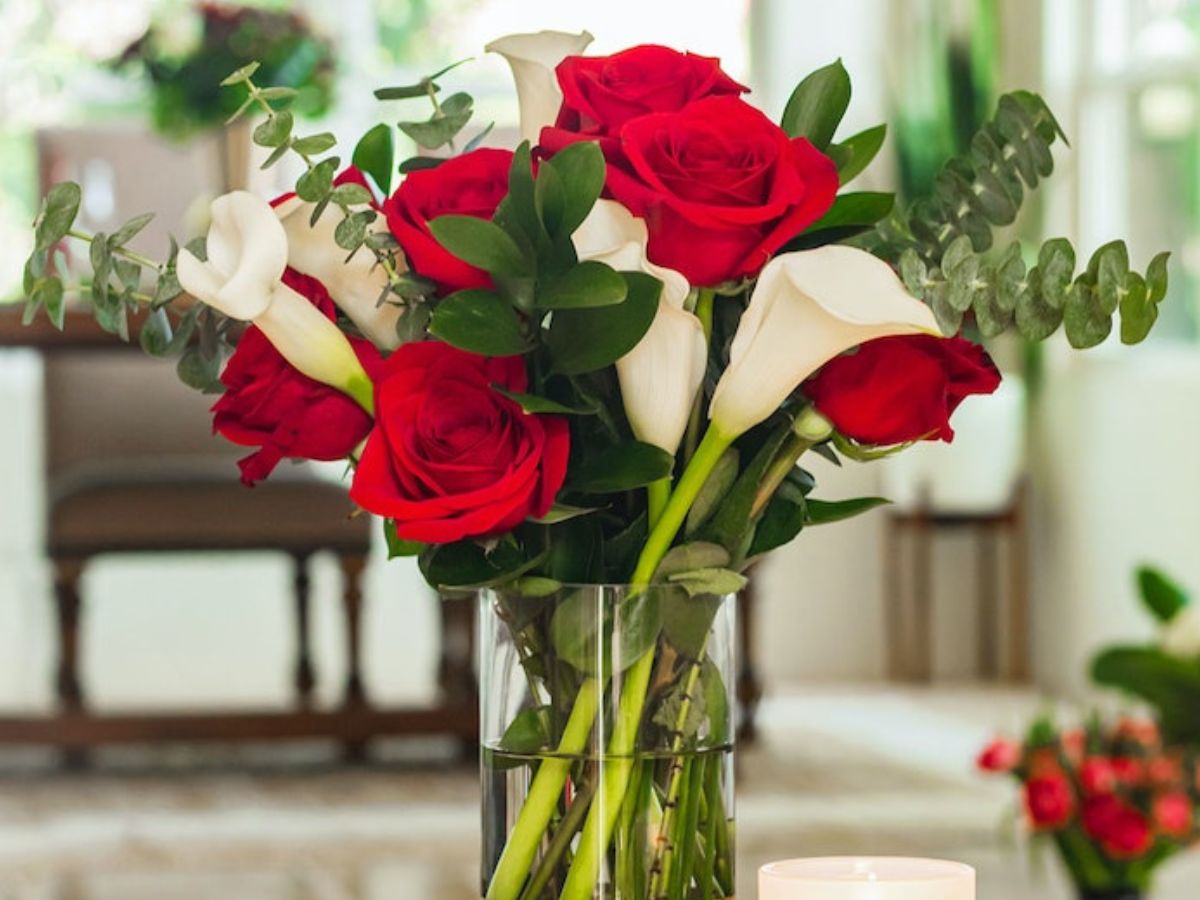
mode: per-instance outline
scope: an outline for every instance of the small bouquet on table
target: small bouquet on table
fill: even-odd
[[[468,94],[442,92],[453,67],[377,97],[432,104],[432,114],[397,126],[425,152],[395,165],[393,126],[372,127],[343,166],[331,134],[297,135],[285,91],[259,88],[251,65],[228,77],[272,162],[292,152],[305,164],[294,192],[271,203],[242,191],[215,200],[209,234],[155,263],[125,248],[144,217],[107,236],[75,230],[78,187],[56,185],[37,220],[37,248],[25,272],[29,309],[61,322],[65,289],[58,244],[68,236],[88,242],[92,274],[85,286],[100,324],[123,335],[135,310],[145,350],[177,355],[183,380],[215,394],[215,430],[255,450],[240,463],[247,484],[265,478],[282,459],[350,459],[349,501],[382,519],[391,556],[414,556],[431,586],[478,592],[481,602],[484,857],[481,890],[491,900],[732,897],[734,889],[732,642],[735,597],[752,563],[809,528],[866,511],[880,498],[818,499],[804,456],[869,461],[922,440],[951,440],[950,415],[967,396],[994,391],[1001,376],[978,341],[1013,329],[1035,341],[1062,329],[1076,348],[1103,342],[1119,309],[1121,339],[1136,343],[1148,333],[1166,291],[1166,255],[1133,272],[1123,243],[1105,244],[1077,274],[1074,248],[1062,238],[1044,243],[1030,266],[1017,245],[991,254],[992,226],[1011,224],[1026,193],[1051,172],[1059,125],[1036,94],[1007,94],[966,155],[946,163],[934,196],[896,212],[891,194],[844,190],[883,145],[883,125],[835,141],[852,89],[840,62],[805,77],[777,123],[745,100],[746,90],[711,58],[648,45],[601,58],[582,55],[591,36],[547,32],[502,38],[488,47],[508,58],[516,79],[524,140],[514,152],[459,138],[474,109]]]

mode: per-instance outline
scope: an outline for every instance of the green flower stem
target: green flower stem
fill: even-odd
[[[148,257],[124,247],[115,247],[110,250],[113,255],[120,256],[145,267],[151,268],[160,272],[165,269],[165,265]],[[67,235],[90,244],[95,240],[95,235],[76,229],[67,230]]]
[[[655,654],[653,648],[642,655],[626,672],[613,731],[606,759],[601,768],[600,786],[597,799],[592,804],[559,900],[589,900],[593,897],[601,856],[607,852],[635,760],[632,756],[648,688]]]
[[[717,850],[716,844],[719,819],[719,805],[712,793],[720,790],[720,768],[721,762],[717,759],[706,774],[705,791],[709,794],[708,798],[704,837],[705,854],[701,865],[698,881],[704,900],[712,900]]]
[[[707,288],[701,288],[698,293],[695,313],[703,328],[706,342],[711,342],[714,306],[715,290]]]
[[[595,793],[595,782],[593,778],[585,783],[576,794],[566,815],[562,820],[539,864],[521,895],[519,900],[539,900],[559,863],[569,848],[571,840],[582,825],[591,800]]]
[[[672,493],[658,521],[651,530],[631,579],[632,584],[637,586],[647,585],[661,561],[671,546],[694,502],[712,470],[735,437],[725,435],[715,423],[711,423],[695,453],[689,462],[675,489]]]
[[[654,528],[660,518],[670,497],[671,491],[671,478],[668,477],[652,482],[646,486],[647,496],[647,503],[648,525],[650,529]]]
[[[764,474],[751,507],[750,520],[754,521],[759,517],[774,494],[795,466],[802,455],[813,446],[832,435],[832,425],[811,407],[807,407],[798,414],[788,435]]]
[[[602,685],[597,678],[588,678],[581,686],[554,756],[542,761],[529,789],[527,797],[499,860],[487,892],[487,900],[517,900],[561,795],[572,765],[572,758],[584,751],[598,707]]]
[[[645,704],[655,653],[652,647],[627,670],[621,692],[617,717],[607,754],[608,763],[603,767],[597,801],[592,804],[560,900],[588,900],[592,897],[602,855],[607,852],[631,772],[636,739]],[[634,587],[646,586],[680,530],[692,505],[712,470],[733,440],[712,423],[671,495],[661,516],[651,531],[632,576]]]
[[[703,419],[704,408],[704,392],[702,388],[697,394],[692,407],[684,437],[684,460],[689,462],[696,448]],[[694,313],[700,321],[707,345],[711,343],[715,290],[701,288],[697,293]]]

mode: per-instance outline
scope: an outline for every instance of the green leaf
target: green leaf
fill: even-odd
[[[238,69],[219,82],[219,85],[223,87],[231,86],[248,80],[259,68],[261,64],[257,61],[253,61]]]
[[[731,488],[738,475],[740,459],[740,455],[736,447],[730,447],[722,455],[710,473],[688,512],[684,530],[685,535],[691,535],[706,523]]]
[[[139,343],[144,352],[152,356],[164,356],[171,344],[173,335],[170,323],[165,310],[158,309],[150,312],[142,324],[139,335]]]
[[[681,679],[670,685],[663,699],[651,717],[652,721],[685,743],[693,740],[700,730],[707,716],[706,704],[707,696],[703,691],[690,696],[685,693],[686,685]]]
[[[858,133],[835,145],[831,145],[829,149],[839,148],[845,156],[845,161],[838,166],[840,184],[846,185],[861,173],[879,152],[886,137],[887,127],[885,123]]]
[[[405,310],[396,322],[396,334],[402,343],[408,343],[424,339],[427,335],[428,328],[432,315],[432,311],[427,303],[416,302],[407,305]]]
[[[1084,349],[1101,344],[1112,331],[1112,314],[1105,310],[1098,291],[1088,280],[1086,275],[1082,275],[1071,285],[1063,312],[1063,327],[1069,342],[1075,349]]]
[[[552,525],[567,521],[597,512],[601,508],[595,507],[579,507],[555,503],[545,515],[538,517],[530,517],[529,521],[543,525]]]
[[[427,582],[434,587],[472,588],[505,583],[539,565],[545,554],[528,557],[511,539],[502,539],[490,552],[471,540],[447,544],[428,545],[419,555],[418,565]]]
[[[503,228],[489,220],[467,215],[445,215],[430,221],[429,226],[435,238],[450,252],[467,263],[494,274],[511,277],[517,277],[531,274],[531,264],[519,247]]]
[[[422,122],[398,122],[399,128],[420,146],[430,150],[449,144],[470,119],[473,113],[473,100],[468,94],[460,92],[452,95],[442,102],[441,107],[429,120]]]
[[[547,167],[539,170],[534,189],[535,208],[547,234],[554,235],[563,233],[562,226],[565,210],[566,189],[561,178],[554,169]]]
[[[758,557],[790,542],[802,531],[807,522],[807,502],[803,496],[780,489],[768,502],[755,529],[748,557]]]
[[[131,219],[125,223],[106,240],[110,248],[122,247],[145,228],[154,217],[154,213],[145,213]]]
[[[1175,582],[1158,569],[1148,566],[1142,566],[1137,569],[1136,577],[1139,593],[1146,608],[1162,623],[1168,622],[1191,602],[1188,594]]]
[[[625,279],[609,266],[601,262],[590,260],[578,264],[550,282],[536,294],[536,306],[547,309],[585,308],[607,306],[620,303],[626,299],[628,289]]]
[[[52,186],[44,199],[35,231],[35,252],[45,252],[64,238],[72,226],[78,212],[81,198],[81,188],[76,182],[60,182]]]
[[[635,347],[650,326],[657,312],[661,283],[652,277],[641,273],[621,273],[627,285],[627,295],[624,302],[609,306],[559,310],[553,315],[546,340],[553,370],[568,375],[594,371],[607,367]]]
[[[184,352],[176,366],[178,376],[184,384],[204,393],[219,392],[221,388],[219,377],[221,359],[219,354],[209,356],[204,354],[199,346],[190,347]]]
[[[395,150],[393,128],[381,122],[368,130],[357,143],[352,155],[352,164],[370,177],[383,195],[388,196],[390,192]]]
[[[730,569],[708,567],[674,574],[668,577],[669,583],[678,585],[684,588],[690,597],[705,596],[720,596],[739,592],[746,586],[748,578]]]
[[[613,650],[615,644],[622,672],[653,648],[661,628],[660,591],[650,590],[625,598],[615,605],[604,601],[592,588],[581,588],[572,592],[556,606],[550,625],[550,640],[559,656],[578,671],[587,675],[613,674]]]
[[[657,446],[637,441],[625,443],[605,448],[583,459],[568,476],[567,486],[569,490],[590,493],[614,493],[637,488],[669,476],[674,469],[674,457]]]
[[[399,537],[396,531],[396,525],[393,519],[384,519],[384,532],[388,554],[388,559],[417,556],[428,546],[421,542],[406,540]]]
[[[385,87],[374,90],[374,96],[382,101],[408,99],[426,96],[431,92],[436,93],[441,90],[429,77],[414,84],[402,86]]]
[[[894,205],[895,197],[893,193],[877,192],[849,192],[838,195],[830,208],[823,217],[807,229],[810,233],[836,227],[849,226],[869,226],[874,225],[890,213]]]
[[[335,147],[337,143],[336,137],[329,131],[320,133],[296,139],[292,142],[292,149],[297,153],[311,156],[321,154]]]
[[[288,142],[294,125],[293,115],[287,110],[275,112],[255,127],[252,136],[254,143],[264,147],[278,147]]]
[[[400,163],[398,168],[399,174],[408,174],[412,172],[435,168],[448,160],[442,157],[422,156],[417,156],[408,158]]]
[[[509,303],[493,291],[470,289],[457,292],[442,300],[434,310],[429,326],[429,333],[460,349],[489,356],[512,356],[527,352],[531,347],[522,334],[518,316]]]
[[[330,157],[316,164],[312,169],[305,172],[296,182],[296,193],[303,200],[314,203],[321,201],[331,192],[333,179],[340,161],[338,157]]]
[[[45,308],[47,316],[56,329],[60,331],[63,329],[65,313],[64,290],[63,282],[57,277],[50,276],[39,281],[38,285],[35,291],[35,302]]]
[[[352,251],[358,248],[365,239],[367,227],[375,220],[375,213],[371,210],[363,210],[343,218],[335,228],[334,241],[341,248]]]
[[[606,175],[606,164],[598,143],[594,141],[581,141],[569,145],[550,158],[542,165],[555,173],[563,194],[561,214],[556,228],[551,229],[547,223],[548,231],[569,236],[579,227],[592,209],[604,186]],[[544,174],[544,169],[538,176],[539,183]]]
[[[652,578],[654,582],[665,582],[673,575],[698,569],[709,568],[720,568],[728,566],[732,560],[728,550],[719,544],[703,541],[692,541],[672,548],[663,557]]]
[[[469,153],[479,147],[492,131],[495,125],[494,121],[489,123],[474,136],[472,137],[464,147],[463,153]]]
[[[258,93],[260,98],[266,100],[289,100],[295,98],[300,93],[297,89],[285,86],[271,86],[259,89]]]
[[[763,476],[790,429],[790,423],[788,428],[776,428],[759,447],[747,467],[743,470],[710,519],[697,533],[698,537],[722,546],[730,555],[737,554],[745,548],[748,528],[752,527],[751,514]]]
[[[890,503],[886,498],[876,497],[862,497],[838,501],[825,501],[809,498],[806,502],[806,524],[817,525],[841,521]]]
[[[532,756],[549,746],[549,736],[546,724],[547,708],[524,708],[513,718],[500,740],[499,748],[507,753],[519,756]]]
[[[572,406],[554,400],[544,396],[510,391],[494,384],[493,389],[517,403],[525,412],[537,414],[582,415],[593,415],[597,413],[599,407],[593,403],[588,403]]]
[[[1173,657],[1154,647],[1113,647],[1099,654],[1093,661],[1091,673],[1093,681],[1101,685],[1117,688],[1142,699],[1156,708],[1166,739],[1172,743],[1194,744],[1200,740],[1200,705],[1195,701],[1200,694],[1200,662]]]
[[[374,199],[369,189],[360,184],[352,182],[348,182],[335,186],[331,195],[331,202],[348,205],[349,206],[370,204]]]
[[[851,95],[851,85],[849,77],[840,59],[815,71],[802,80],[793,92],[786,105],[780,124],[790,137],[805,137],[819,150],[823,150],[829,145],[836,130],[848,107]]]

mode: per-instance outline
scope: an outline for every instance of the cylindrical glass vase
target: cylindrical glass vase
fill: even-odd
[[[515,587],[480,592],[481,718],[483,809],[482,895],[491,900],[652,900],[659,898],[726,898],[734,896],[733,792],[735,596],[706,593],[703,581],[635,588],[615,585],[564,585],[543,579],[525,579]]]
[[[1106,889],[1102,890],[1079,888],[1078,893],[1080,900],[1142,900],[1144,893],[1137,889],[1129,888]]]

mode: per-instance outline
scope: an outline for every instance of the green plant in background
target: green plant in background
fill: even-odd
[[[1195,605],[1186,591],[1156,568],[1144,566],[1137,570],[1136,577],[1142,603],[1161,628],[1159,641],[1144,645],[1123,645],[1107,648],[1097,655],[1092,664],[1092,677],[1098,684],[1118,689],[1151,705],[1157,710],[1164,734],[1169,740],[1194,746],[1200,744],[1200,606]]]
[[[175,139],[223,125],[238,108],[238,97],[219,86],[225,75],[254,61],[259,62],[258,79],[265,88],[287,88],[294,91],[292,109],[305,116],[318,116],[328,109],[333,94],[334,58],[329,42],[315,34],[307,22],[295,13],[214,3],[200,3],[186,13],[176,13],[156,23],[113,62],[119,69],[140,68],[152,86],[153,120],[157,129]]]

